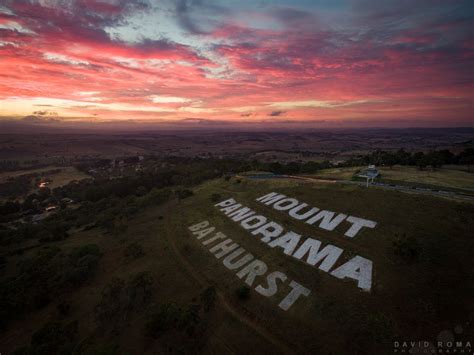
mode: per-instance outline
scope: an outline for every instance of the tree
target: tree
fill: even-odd
[[[464,150],[458,155],[458,160],[460,164],[464,164],[468,166],[468,171],[471,172],[471,168],[473,164],[474,166],[474,148],[468,148]]]
[[[426,160],[429,166],[430,165],[431,166],[433,170],[435,170],[443,165],[444,159],[443,161],[443,156],[440,152],[436,151],[432,151],[426,155]]]
[[[429,161],[426,155],[422,152],[418,152],[413,155],[413,160],[415,165],[421,170],[423,170],[425,167],[429,165]]]

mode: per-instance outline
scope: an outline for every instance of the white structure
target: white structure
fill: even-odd
[[[357,176],[359,177],[366,178],[366,184],[367,188],[369,184],[369,180],[372,184],[374,180],[374,179],[380,175],[379,171],[376,169],[375,165],[369,165],[368,168],[360,172]]]

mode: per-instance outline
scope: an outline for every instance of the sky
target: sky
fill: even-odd
[[[0,0],[0,120],[20,120],[33,123],[60,124],[64,122],[124,122],[137,123],[170,122],[178,126],[190,123],[218,124],[289,123],[304,127],[322,122],[330,126],[425,127],[474,126],[474,1],[408,0],[332,0],[222,1],[200,0]]]

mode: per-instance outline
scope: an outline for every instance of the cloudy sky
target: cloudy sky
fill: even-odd
[[[357,125],[461,126],[473,126],[474,68],[474,1],[408,0],[320,0],[240,1],[129,0],[0,0],[0,119],[28,119],[51,121],[110,121],[117,120],[186,122],[196,120],[236,122],[348,122]]]

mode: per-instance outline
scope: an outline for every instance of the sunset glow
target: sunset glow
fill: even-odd
[[[28,118],[41,121],[108,121],[119,120],[184,122],[191,119],[231,122],[319,121],[388,125],[404,122],[412,126],[473,126],[474,75],[473,6],[472,1],[261,1],[52,0],[2,0],[0,6],[0,115],[3,120]]]

